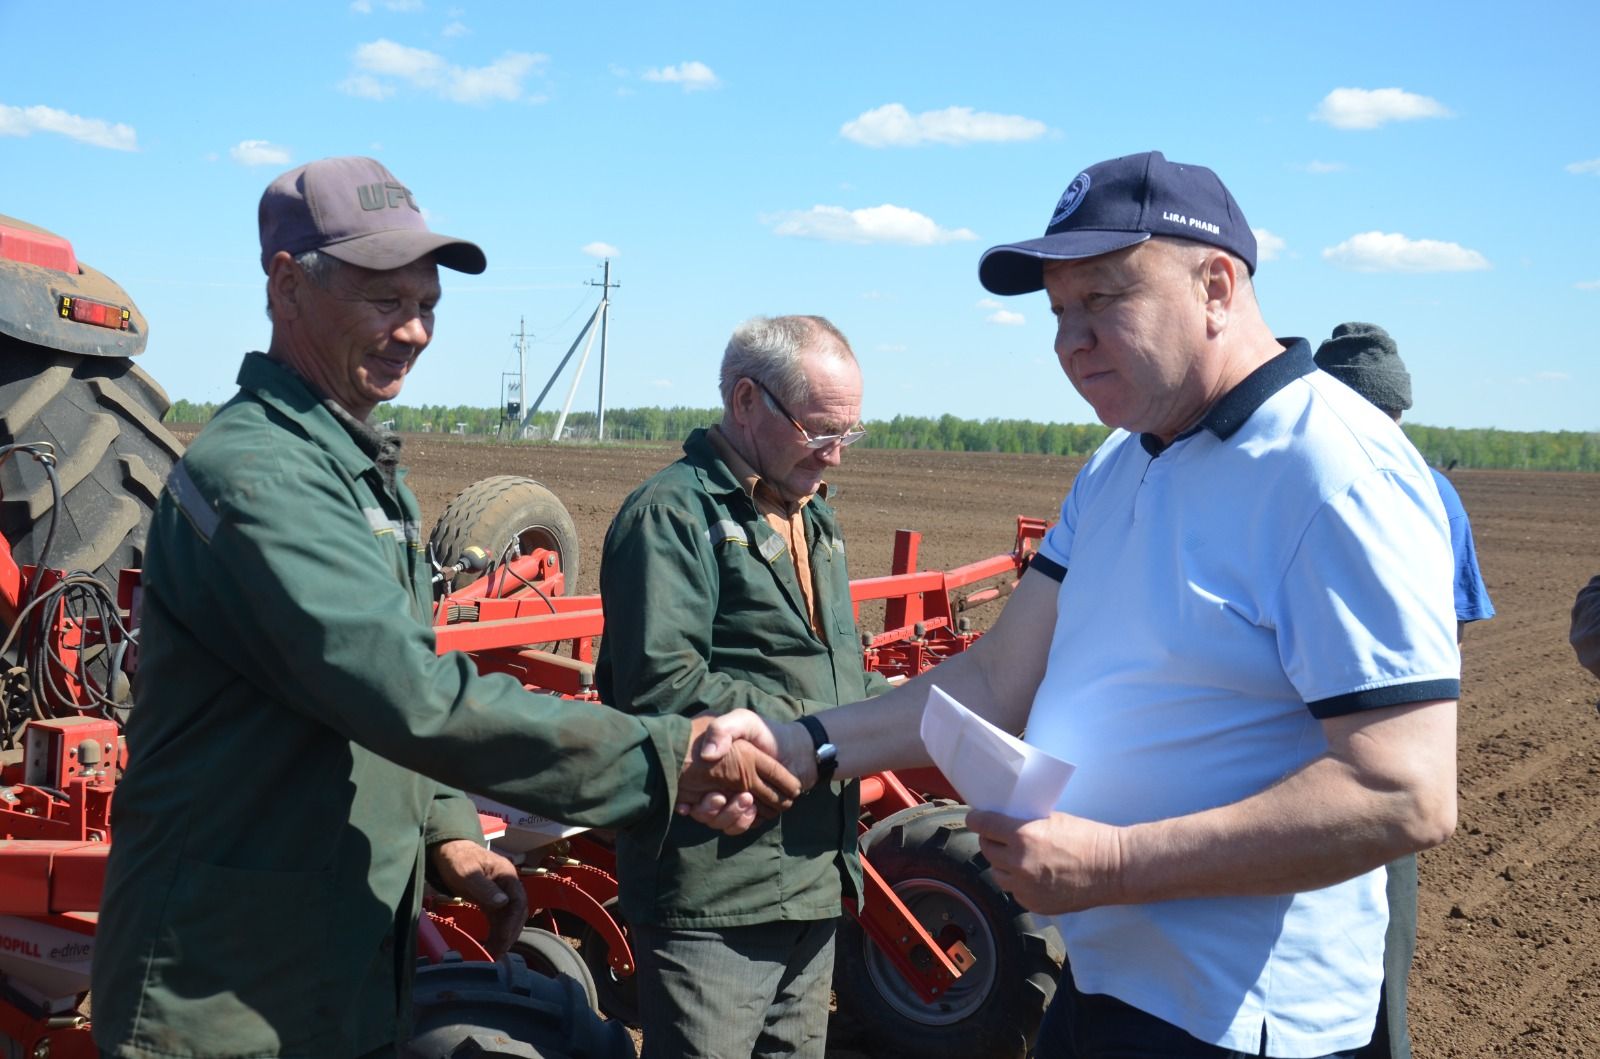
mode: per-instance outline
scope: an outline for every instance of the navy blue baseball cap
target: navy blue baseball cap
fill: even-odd
[[[1100,162],[1077,175],[1057,202],[1044,237],[992,247],[979,260],[980,283],[991,292],[1007,296],[1042,290],[1044,262],[1090,258],[1119,250],[1161,235],[1216,245],[1243,260],[1253,275],[1256,267],[1257,242],[1238,204],[1214,172],[1201,166],[1168,162],[1161,153],[1154,151]]]

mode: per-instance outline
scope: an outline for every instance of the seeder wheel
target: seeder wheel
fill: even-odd
[[[577,981],[588,1001],[590,1008],[597,1013],[602,1013],[595,980],[584,958],[563,937],[542,928],[527,927],[522,932],[517,942],[513,944],[510,951],[523,959],[529,970],[547,977],[567,976]]]
[[[570,593],[576,583],[580,568],[578,536],[572,516],[553,492],[531,478],[505,475],[488,477],[467,487],[445,508],[429,539],[438,563],[449,566],[470,546],[480,547],[496,562],[515,539],[524,555],[541,548],[556,553]],[[477,575],[462,572],[450,587],[455,590],[469,584]]]
[[[934,1004],[925,1003],[852,917],[841,921],[834,981],[839,1010],[847,1025],[868,1039],[873,1055],[1022,1057],[1026,1054],[1054,992],[1065,952],[1056,928],[1027,912],[996,884],[974,833],[965,828],[965,805],[913,806],[875,824],[861,839],[861,850],[931,936],[948,944],[959,939],[972,951],[976,963]]]
[[[548,977],[532,972],[513,954],[495,963],[461,962],[458,957],[418,968],[413,991],[415,1026],[411,1040],[401,1047],[402,1059],[463,1059],[467,1057],[516,1057],[520,1059],[633,1059],[636,1055],[631,1038],[622,1024],[604,1021],[591,1009],[579,984],[570,977]]]
[[[620,976],[609,964],[610,951],[599,932],[586,924],[580,930],[581,955],[590,972],[596,987],[600,1010],[608,1017],[634,1027],[640,1026],[637,974]],[[617,899],[613,898],[603,904],[605,909],[628,936],[630,946],[633,942]]]

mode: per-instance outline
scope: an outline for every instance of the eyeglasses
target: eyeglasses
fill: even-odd
[[[797,418],[793,416],[761,381],[752,377],[751,381],[760,389],[769,408],[787,419],[802,434],[806,448],[819,451],[827,449],[836,444],[842,447],[849,446],[862,439],[867,431],[863,428],[852,429],[843,433],[813,436]]]

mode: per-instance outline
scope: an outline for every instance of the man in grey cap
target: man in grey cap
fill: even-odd
[[[1456,823],[1454,732],[1459,663],[1449,602],[1451,561],[1443,511],[1426,466],[1393,422],[1317,369],[1306,340],[1274,337],[1255,298],[1256,242],[1235,199],[1212,171],[1149,152],[1100,162],[1077,174],[1053,208],[1044,237],[991,248],[979,263],[980,282],[999,295],[1044,291],[1056,322],[1055,355],[1074,387],[1114,431],[1075,478],[1060,514],[992,629],[969,650],[876,699],[817,714],[821,734],[791,723],[776,729],[787,763],[808,783],[823,757],[843,776],[927,763],[917,722],[932,683],[1027,742],[1077,764],[1054,813],[1028,822],[974,809],[967,817],[998,880],[1029,911],[1054,917],[1069,957],[1033,1051],[1042,1057],[1347,1056],[1371,1037],[1380,989],[1384,910],[1382,864],[1446,840]]]
[[[1408,1059],[1411,1055],[1407,1009],[1408,975],[1415,947],[1418,892],[1417,857],[1409,853],[1386,867],[1386,894],[1389,912],[1384,951],[1384,985],[1373,1040],[1357,1054],[1363,1059]],[[1360,321],[1337,324],[1330,338],[1321,343],[1315,355],[1317,366],[1355,391],[1396,422],[1413,406],[1411,378],[1392,337],[1380,326]],[[1455,570],[1453,580],[1458,645],[1467,623],[1491,618],[1495,612],[1479,569],[1470,522],[1455,487],[1443,473],[1430,466],[1447,515]]]
[[[675,716],[640,718],[529,692],[508,676],[481,677],[469,657],[436,654],[419,510],[398,469],[399,440],[374,428],[368,418],[379,402],[393,399],[432,336],[440,266],[479,274],[486,259],[476,244],[430,232],[411,192],[375,160],[337,157],[305,165],[274,180],[261,199],[259,225],[272,328],[269,350],[245,356],[238,394],[217,413],[173,470],[153,518],[145,555],[140,668],[128,730],[129,766],[115,798],[112,845],[93,962],[94,1038],[104,1053],[130,1057],[393,1055],[408,1028],[415,927],[424,880],[481,905],[491,919],[490,949],[504,952],[526,920],[526,898],[514,866],[485,848],[476,813],[461,786],[573,824],[638,827],[644,836],[664,836],[674,801],[721,789],[733,796],[714,824],[736,834],[754,822],[753,791],[774,809],[790,803],[799,785],[746,741],[732,767],[690,759],[704,721]],[[746,713],[743,736],[767,735]]]

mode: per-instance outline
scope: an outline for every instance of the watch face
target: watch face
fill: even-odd
[[[831,780],[837,766],[837,747],[829,741],[817,746],[816,757],[816,764],[819,780]]]

